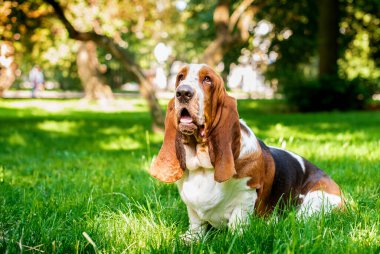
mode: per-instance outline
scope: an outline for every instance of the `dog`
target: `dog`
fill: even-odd
[[[222,78],[209,66],[202,64],[190,64],[182,68],[177,74],[175,96],[168,104],[165,122],[165,131],[163,144],[149,171],[152,176],[166,183],[176,182],[181,198],[186,205],[189,218],[190,226],[184,237],[188,240],[194,240],[204,235],[208,225],[218,228],[227,227],[232,230],[241,230],[241,225],[247,222],[249,215],[255,212],[260,215],[269,214],[278,204],[297,204],[297,216],[308,216],[322,211],[328,212],[343,205],[343,196],[339,186],[320,169],[302,157],[292,152],[268,146],[258,139],[245,122],[239,119],[236,100],[227,94]]]

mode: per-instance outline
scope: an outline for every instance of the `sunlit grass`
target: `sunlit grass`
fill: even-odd
[[[106,107],[93,104],[88,107],[79,100],[0,100],[0,253],[38,252],[53,253],[80,253],[84,252],[113,253],[168,253],[177,252],[190,253],[313,253],[379,253],[380,195],[380,112],[319,113],[307,114],[290,113],[281,101],[239,101],[240,117],[244,119],[260,138],[270,145],[286,148],[306,157],[329,173],[340,184],[348,198],[349,204],[346,212],[317,217],[306,221],[296,220],[292,210],[279,217],[274,215],[264,219],[254,216],[242,235],[233,234],[225,230],[211,230],[204,240],[187,246],[179,240],[179,235],[185,232],[188,225],[186,209],[180,199],[175,185],[162,184],[151,178],[147,172],[151,158],[159,151],[163,135],[151,133],[151,122],[145,104],[140,99],[120,100],[114,104]]]

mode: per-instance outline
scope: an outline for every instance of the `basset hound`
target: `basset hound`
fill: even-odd
[[[239,119],[236,100],[227,94],[222,78],[211,68],[202,64],[191,64],[182,68],[177,75],[175,96],[168,104],[165,122],[165,131],[163,144],[150,169],[150,174],[161,181],[168,183],[176,182],[181,198],[186,205],[190,223],[190,227],[185,236],[188,241],[203,235],[208,225],[218,228],[225,226],[233,230],[239,229],[239,224],[247,222],[248,215],[254,212],[260,215],[271,213],[276,205],[285,205],[291,203],[296,205],[298,216],[308,216],[317,212],[326,211],[342,206],[343,196],[338,185],[320,169],[297,154],[277,148],[268,146],[258,139],[245,122]]]

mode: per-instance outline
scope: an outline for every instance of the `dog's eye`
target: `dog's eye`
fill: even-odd
[[[177,78],[177,80],[178,82],[183,80],[184,79],[184,75],[183,74],[179,74]]]
[[[205,76],[203,80],[203,83],[208,85],[212,84],[212,81],[210,77],[209,76]]]

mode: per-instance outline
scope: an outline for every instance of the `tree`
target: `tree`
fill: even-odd
[[[86,42],[82,42],[78,50],[77,59],[77,63],[79,76],[84,86],[85,94],[85,99],[90,100],[98,100],[101,102],[106,102],[113,99],[112,89],[106,84],[106,81],[103,75],[103,72],[100,67],[97,55],[96,48],[96,44],[90,40]]]
[[[105,35],[96,33],[95,31],[81,32],[75,29],[75,28],[66,17],[62,8],[55,0],[43,0],[52,6],[56,15],[61,21],[67,30],[70,38],[80,41],[86,42],[90,41],[94,42],[97,46],[101,47],[118,59],[122,63],[125,70],[134,74],[140,84],[140,89],[141,93],[148,103],[153,123],[153,129],[161,129],[164,125],[164,116],[161,108],[155,95],[155,92],[152,83],[146,78],[142,69],[134,59],[133,54],[126,49],[122,47],[111,38]]]
[[[126,0],[122,2],[116,1],[109,2],[91,1],[91,7],[84,1],[66,2],[65,9],[72,6],[76,6],[76,12],[69,12],[70,20],[66,18],[63,8],[55,1],[35,0],[37,1],[6,1],[4,5],[0,5],[0,39],[9,41],[16,45],[16,62],[20,64],[20,69],[27,72],[35,62],[41,65],[48,77],[65,78],[69,76],[73,81],[77,76],[74,51],[76,47],[73,42],[67,39],[67,35],[72,39],[85,42],[92,41],[105,52],[112,54],[113,58],[118,60],[130,79],[137,81],[140,85],[141,93],[147,101],[152,117],[154,129],[163,127],[164,120],[163,113],[156,98],[152,85],[145,76],[141,63],[141,55],[138,55],[138,60],[135,59],[136,47],[142,51],[146,45],[140,41],[134,40],[135,35],[142,29],[145,33],[144,26],[135,23],[141,13],[135,14],[130,11],[131,1]],[[99,8],[95,16],[88,15],[87,8]],[[86,15],[77,16],[78,9],[85,11]],[[145,0],[149,10],[153,10],[150,5],[152,1]],[[127,41],[121,36],[128,34]],[[133,30],[136,26],[140,26],[138,30]],[[58,17],[62,22],[56,22]],[[88,18],[93,19],[88,23]],[[125,19],[126,15],[131,19]],[[86,30],[90,32],[81,32]]]
[[[270,49],[278,53],[278,59],[268,67],[267,78],[278,82],[278,86],[290,104],[303,111],[331,110],[338,109],[342,110],[363,108],[374,92],[374,87],[378,87],[380,74],[379,55],[380,50],[379,43],[380,34],[378,13],[380,9],[380,1],[367,1],[363,0],[355,1],[342,0],[320,1],[303,0],[299,1],[289,1],[285,0],[280,2],[276,1],[266,1],[265,7],[258,13],[257,17],[271,22],[275,26],[271,34],[272,39]],[[284,31],[290,31],[291,36],[284,37]]]
[[[0,97],[2,97],[5,90],[6,91],[11,86],[16,78],[16,73],[17,65],[14,61],[14,50],[15,50],[13,46],[10,42],[0,42]]]
[[[262,6],[253,4],[254,0],[233,1],[225,0],[211,1],[207,3],[196,1],[189,2],[188,12],[189,18],[185,21],[187,27],[186,40],[191,42],[191,47],[197,51],[197,59],[202,62],[214,67],[221,62],[228,63],[232,60],[236,60],[240,55],[240,49],[246,45],[251,36],[250,29],[254,22],[254,16]],[[225,55],[232,53],[232,59],[227,59]],[[188,47],[187,51],[191,50]]]
[[[206,63],[211,66],[215,66],[222,61],[225,54],[233,47],[238,47],[247,42],[249,36],[248,27],[257,9],[250,6],[254,0],[245,0],[240,3],[230,15],[230,6],[231,4],[229,0],[220,0],[217,5],[213,14],[213,20],[216,34],[214,39],[204,51],[201,61]]]
[[[47,5],[38,0],[34,1],[24,1],[8,0],[1,3],[0,8],[0,40],[9,41],[14,47],[14,61],[17,65],[19,77],[25,77],[36,63],[42,68],[47,80],[55,81],[60,84],[62,89],[80,89],[79,81],[75,61],[76,52],[75,43],[71,40],[69,41],[63,28],[58,22],[54,22],[51,12]],[[16,79],[14,85],[19,85],[22,79]]]
[[[320,0],[319,3],[318,33],[318,45],[319,67],[318,76],[322,77],[326,75],[335,76],[337,75],[338,48],[339,26],[339,0]]]

